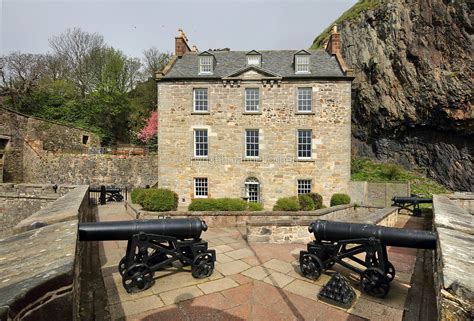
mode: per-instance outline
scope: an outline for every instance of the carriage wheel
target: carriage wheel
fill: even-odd
[[[196,256],[193,261],[192,268],[192,277],[200,279],[208,277],[213,273],[214,265],[214,260],[211,253],[201,253]]]
[[[317,280],[320,276],[322,272],[323,268],[323,265],[320,259],[315,255],[307,253],[303,253],[306,251],[302,251],[300,254],[300,269],[303,276],[309,279],[313,280]]]
[[[390,289],[390,282],[387,276],[380,269],[371,267],[362,272],[361,277],[361,285],[365,292],[370,295],[376,297],[380,298],[384,298],[388,293]]]
[[[123,273],[122,278],[122,283],[124,287],[128,293],[135,293],[146,290],[152,286],[154,281],[153,278],[153,273],[147,265],[141,264],[134,264]]]

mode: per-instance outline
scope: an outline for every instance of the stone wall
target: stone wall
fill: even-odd
[[[247,222],[247,241],[252,242],[281,243],[307,243],[314,240],[314,236],[308,232],[308,227],[315,219],[341,221],[346,222],[375,224],[392,227],[396,223],[398,212],[398,208],[394,207],[381,209],[358,207],[342,208],[334,207],[332,211],[318,216],[308,217],[303,216],[288,218],[281,217],[253,218]]]
[[[57,192],[55,192],[51,184],[44,185],[38,184],[20,184],[4,183],[0,185],[0,238],[3,238],[12,234],[12,228],[22,220],[28,217],[34,213],[49,206],[54,201],[61,196],[69,192],[72,187],[66,186],[58,186]]]
[[[437,298],[438,316],[440,320],[474,320],[474,284],[472,278],[474,274],[474,256],[473,252],[474,236],[474,225],[473,214],[469,213],[468,209],[460,206],[455,201],[451,200],[452,195],[433,195],[434,227],[438,236],[434,267],[435,286]]]
[[[452,202],[456,204],[458,206],[467,210],[470,214],[474,214],[474,193],[453,193],[455,194],[448,195],[448,196]]]
[[[348,193],[351,198],[351,201],[356,204],[383,207],[389,207],[392,203],[391,199],[395,196],[410,196],[411,192],[409,182],[378,182],[356,181],[351,181],[349,184],[349,188]]]
[[[186,82],[172,83],[160,82],[158,86],[160,125],[158,129],[159,155],[158,174],[160,187],[172,189],[178,193],[180,209],[186,208],[194,196],[193,177],[208,177],[209,197],[244,197],[245,180],[250,177],[256,177],[260,184],[261,201],[266,209],[271,209],[278,198],[297,194],[297,179],[312,179],[312,190],[321,194],[327,205],[332,194],[340,192],[347,192],[350,178],[350,105],[351,85],[350,81],[282,81],[281,86],[276,85],[263,87],[260,79],[247,79],[239,86],[223,86],[222,82]],[[311,129],[313,137],[312,142],[312,159],[308,161],[301,161],[296,158],[298,129]],[[252,161],[244,158],[245,129],[259,129],[260,139],[260,158]],[[209,141],[209,157],[205,160],[193,158],[193,129],[207,129]],[[301,114],[296,112],[296,93],[298,87],[313,87],[313,113]],[[192,112],[193,88],[208,88],[209,106],[209,114],[196,114]],[[244,113],[245,87],[260,88],[260,113]]]
[[[28,168],[29,164],[41,160],[45,151],[65,152],[72,151],[81,151],[91,146],[99,146],[100,142],[98,136],[86,130],[53,122],[43,120],[18,113],[0,106],[0,138],[1,142],[7,142],[5,148],[0,148],[1,159],[3,157],[3,182],[27,182],[24,173]]]
[[[78,222],[91,215],[88,197],[88,186],[78,186],[70,192],[56,200],[48,209],[44,209],[37,213],[35,221],[40,221],[48,225],[38,229],[31,230],[30,222],[26,223],[20,230],[24,232],[0,240],[0,320],[48,321],[53,320],[78,320],[79,302],[78,298],[81,252],[77,236]]]
[[[29,166],[25,171],[25,176],[29,182],[44,182],[61,184],[111,185],[133,187],[144,187],[148,185],[152,186],[158,182],[158,160],[157,156],[153,154],[140,156],[138,155],[129,156],[123,155],[88,155],[53,153],[45,153],[41,161],[36,160],[32,162],[28,162]]]

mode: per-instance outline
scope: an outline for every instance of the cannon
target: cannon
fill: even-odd
[[[307,244],[307,251],[300,251],[300,269],[303,276],[313,280],[318,279],[323,271],[330,268],[337,263],[359,274],[362,288],[367,294],[381,298],[385,297],[390,289],[390,283],[395,277],[395,268],[388,258],[386,247],[388,246],[429,249],[436,249],[437,236],[435,232],[418,230],[386,227],[369,224],[363,224],[318,220],[311,223],[308,229],[310,233],[314,234],[315,240]],[[351,264],[354,261],[357,265]]]
[[[421,216],[421,210],[419,206],[419,204],[429,204],[433,202],[432,198],[422,198],[416,195],[413,194],[409,197],[402,197],[394,196],[392,199],[392,206],[399,206],[401,209],[405,209],[413,213],[414,216]],[[410,206],[413,206],[413,209],[410,208]]]
[[[215,250],[208,249],[208,243],[200,238],[202,231],[208,230],[205,222],[197,218],[185,218],[181,219],[166,219],[144,220],[100,222],[83,223],[79,224],[79,241],[97,241],[128,240],[125,256],[119,261],[118,270],[122,277],[122,283],[127,293],[134,293],[146,290],[154,284],[153,276],[155,272],[170,265],[175,261],[179,260],[183,266],[191,266],[191,273],[194,278],[207,278],[213,273],[216,257]]]

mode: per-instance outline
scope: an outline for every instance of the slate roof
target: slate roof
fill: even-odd
[[[325,50],[310,50],[310,74],[295,74],[294,67],[294,54],[301,50],[272,50],[270,51],[258,51],[262,56],[262,63],[260,68],[264,70],[280,76],[284,78],[289,78],[342,77],[346,77],[339,65],[335,57],[330,55]],[[214,66],[214,71],[212,75],[199,75],[199,53],[193,52],[187,52],[182,57],[177,59],[171,70],[161,79],[219,79],[230,75],[247,67],[247,60],[246,55],[248,51],[208,51],[215,57]]]

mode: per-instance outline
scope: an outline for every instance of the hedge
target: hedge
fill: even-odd
[[[145,192],[141,192],[144,194],[137,194],[142,197],[143,197],[142,202],[138,204],[142,205],[143,209],[150,211],[157,211],[161,212],[166,211],[173,211],[177,209],[178,203],[178,197],[176,193],[170,190],[166,189],[146,189]]]
[[[208,198],[196,198],[198,199],[193,199],[191,203],[188,207],[188,211],[258,211],[263,210],[263,206],[261,204],[252,202],[247,202],[239,198],[214,198],[216,199]]]
[[[274,211],[297,211],[301,208],[298,197],[294,196],[290,197],[285,197],[278,199],[276,203],[273,208]]]
[[[315,209],[315,205],[313,200],[312,197],[307,194],[301,194],[303,195],[299,195],[298,198],[300,206],[300,210],[305,211],[310,211]]]
[[[330,207],[344,204],[350,204],[351,200],[348,194],[338,193],[337,194],[333,194],[330,201]]]
[[[307,195],[311,197],[314,203],[314,207],[316,210],[319,209],[323,208],[323,199],[321,195],[317,193],[308,193]]]
[[[132,203],[139,204],[143,203],[143,200],[145,196],[147,190],[149,190],[150,189],[140,188],[136,188],[132,190],[131,195],[131,199]]]

